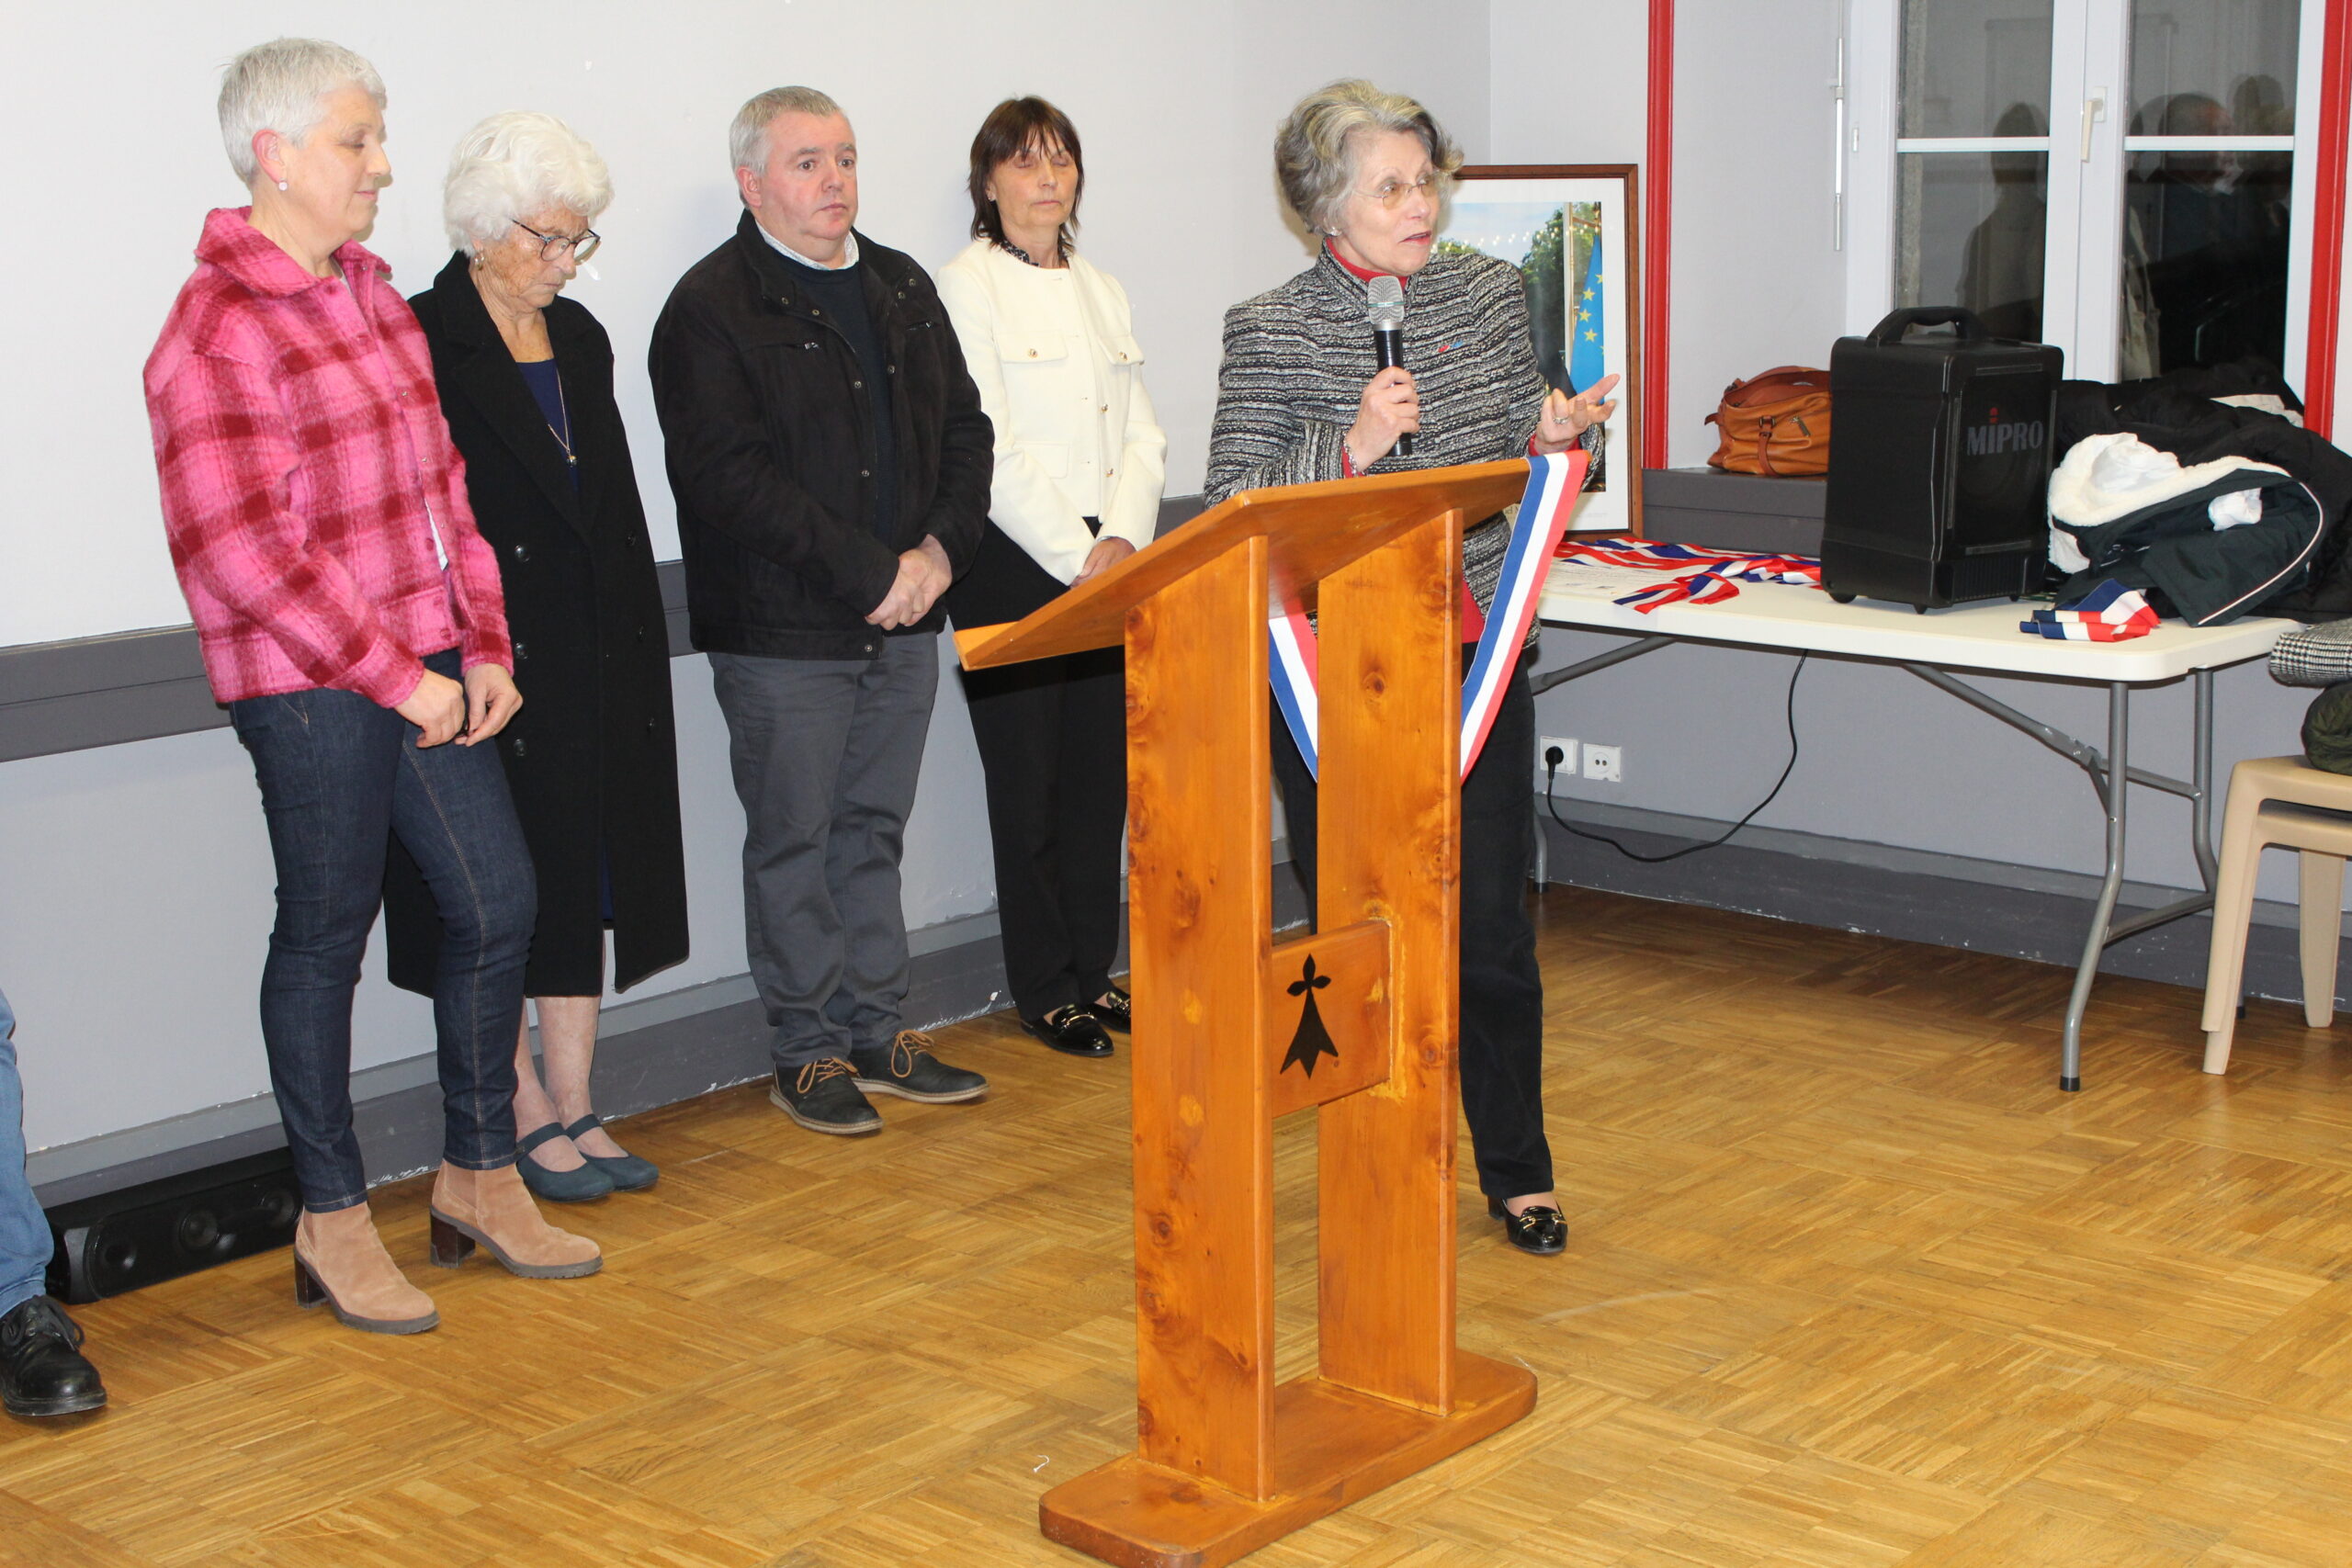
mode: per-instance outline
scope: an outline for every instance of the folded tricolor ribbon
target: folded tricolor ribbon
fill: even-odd
[[[1545,577],[1582,487],[1589,458],[1580,447],[1560,455],[1531,455],[1531,477],[1513,522],[1496,594],[1480,627],[1463,691],[1460,743],[1460,769],[1465,777],[1486,741],[1522,644],[1535,617]],[[1302,606],[1293,599],[1269,619],[1270,676],[1274,700],[1311,773],[1319,772],[1317,740],[1318,722],[1315,633]],[[1465,628],[1472,610],[1465,598]]]
[[[1625,538],[1593,541],[1571,540],[1557,546],[1558,557],[1651,572],[1689,569],[1670,581],[1649,585],[1614,600],[1646,614],[1667,604],[1684,602],[1710,604],[1736,596],[1738,581],[1774,582],[1820,586],[1821,566],[1816,558],[1701,549],[1686,545]]]
[[[2020,630],[2052,639],[2113,642],[2143,637],[2155,629],[2161,618],[2141,592],[2109,578],[2100,581],[2082,597],[2063,607],[2032,611],[2030,619],[2020,623]]]

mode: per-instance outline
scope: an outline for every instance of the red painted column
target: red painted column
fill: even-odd
[[[1646,194],[1642,290],[1646,306],[1642,349],[1641,463],[1645,468],[1664,468],[1668,462],[1670,342],[1674,43],[1674,0],[1649,0],[1646,149],[1643,182]],[[2339,11],[2352,0],[2338,0]]]
[[[2342,321],[2343,257],[2347,173],[2347,96],[2352,96],[2352,0],[2328,0],[2320,75],[2318,145],[2312,178],[2316,181],[2311,295],[2307,336],[2307,365],[2303,389],[2306,425],[2323,434],[2332,434],[2338,345]]]

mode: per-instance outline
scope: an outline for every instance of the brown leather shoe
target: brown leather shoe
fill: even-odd
[[[368,1207],[364,1203],[325,1213],[304,1211],[299,1219],[294,1246],[296,1300],[305,1309],[325,1303],[343,1325],[367,1332],[397,1335],[418,1334],[436,1327],[439,1320],[431,1298],[406,1280],[385,1248],[374,1226]]]
[[[512,1163],[484,1171],[458,1168],[445,1162],[437,1176],[431,1201],[431,1257],[436,1267],[457,1268],[479,1243],[513,1273],[530,1278],[572,1278],[595,1273],[602,1266],[601,1250],[594,1241],[547,1224]]]

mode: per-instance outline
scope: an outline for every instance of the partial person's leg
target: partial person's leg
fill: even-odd
[[[267,824],[277,880],[277,914],[262,978],[260,1016],[271,1081],[306,1210],[322,1214],[364,1203],[366,1184],[349,1096],[351,1002],[380,894],[405,720],[354,693],[316,689],[232,704],[232,724],[254,761]]]
[[[1535,721],[1524,656],[1510,682],[1485,747],[1464,785],[1462,796],[1460,1070],[1463,1099],[1483,1191],[1498,1201],[1534,1198],[1552,1207],[1553,1174],[1542,1104],[1543,986],[1526,896],[1526,876],[1532,852],[1529,781],[1532,777]]]
[[[866,661],[799,660],[715,654],[710,657],[717,698],[729,728],[732,778],[746,818],[743,869],[747,956],[772,1031],[772,1055],[777,1070],[790,1074],[819,1059],[844,1056],[850,1043],[846,1030],[827,1019],[825,1004],[842,987],[844,923],[828,884],[827,848],[832,827],[833,795]]]
[[[14,1016],[5,995],[0,995],[0,1316],[44,1292],[46,1269],[53,1250],[51,1231],[27,1178],[22,1090],[13,1040]]]
[[[831,1025],[845,1032],[851,1050],[888,1045],[902,1027],[901,1008],[908,991],[910,963],[901,892],[900,868],[906,822],[914,800],[937,685],[938,638],[933,635],[884,637],[882,654],[868,664],[858,680],[854,711],[833,784],[831,830],[825,853],[825,882],[840,917],[842,943],[842,982],[824,1006]]]
[[[21,1086],[12,1038],[14,1017],[5,995],[0,995],[0,1408],[22,1417],[55,1416],[96,1410],[106,1404],[107,1393],[96,1368],[79,1353],[83,1333],[60,1304],[44,1294],[46,1267],[51,1252],[51,1233],[26,1174]]]
[[[271,1078],[304,1204],[294,1244],[296,1299],[304,1307],[328,1303],[345,1325],[371,1332],[407,1334],[429,1330],[439,1321],[431,1300],[401,1274],[371,1223],[349,1096],[351,1008],[361,959],[379,897],[406,721],[352,693],[314,689],[232,704],[232,721],[255,764],[277,873],[277,909],[262,983],[261,1019]]]
[[[531,1048],[531,1021],[526,1010],[516,1030],[514,1121],[519,1151],[525,1142],[533,1146],[520,1152],[520,1159],[535,1163],[558,1175],[582,1168],[586,1160],[560,1132],[563,1122],[540,1076],[540,1066]],[[550,1126],[558,1129],[556,1135],[532,1143],[534,1134]],[[542,1034],[546,1034],[545,999],[541,1001]]]
[[[849,1034],[854,1088],[919,1101],[944,1103],[977,1100],[989,1090],[985,1077],[939,1061],[926,1034],[905,1028],[902,1012],[910,974],[899,872],[906,820],[913,801],[937,683],[938,639],[932,635],[885,638],[884,651],[860,680],[857,706],[835,785],[832,830],[826,861],[827,880],[842,923],[844,961],[841,986],[827,1004],[828,1018]]]
[[[443,921],[435,1001],[439,1074],[445,1098],[445,1162],[469,1171],[511,1165],[514,1157],[515,1041],[523,1014],[523,973],[536,916],[535,875],[499,760],[491,745],[418,747],[413,730],[404,739],[393,795],[393,830],[423,873]]]
[[[1310,929],[1317,922],[1317,785],[1279,709],[1270,703],[1270,752],[1274,778],[1283,806],[1286,837],[1294,867],[1304,889]]]
[[[548,1201],[569,1203],[594,1201],[608,1196],[616,1189],[611,1173],[592,1160],[568,1129],[580,1124],[583,1140],[598,1135],[594,1122],[563,1118],[540,1077],[541,1066],[532,1054],[528,1010],[518,1018],[514,1066],[516,1084],[514,1104],[517,1171],[533,1195]],[[561,1074],[560,1063],[582,1049],[569,1041],[578,1026],[571,1002],[587,1002],[587,1051],[593,1051],[597,998],[544,998],[537,1002],[540,1032],[550,1079]]]
[[[551,1100],[555,1119],[568,1128],[593,1113],[591,1078],[600,1016],[602,997],[546,997],[535,998],[548,1099]],[[582,1154],[614,1158],[625,1153],[600,1125],[585,1132],[576,1142]]]
[[[1120,854],[1126,813],[1125,724],[1123,653],[1113,648],[1069,656],[1063,687],[1056,795],[1061,807],[1057,853],[1063,923],[1069,933],[1070,968],[1082,998],[1093,1002],[1112,988],[1111,970],[1116,957],[1120,918]]]
[[[1058,814],[1057,754],[1060,743],[1063,698],[1062,660],[1050,660],[967,672],[963,677],[975,740],[983,768],[1002,950],[1010,994],[1020,1016],[1030,1022],[1084,999],[1072,971],[1073,933],[1066,924],[1065,905],[1055,872]]]

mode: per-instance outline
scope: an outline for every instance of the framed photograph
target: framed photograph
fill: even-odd
[[[1615,373],[1620,408],[1608,423],[1605,447],[1570,525],[1577,530],[1640,534],[1642,518],[1639,428],[1645,415],[1639,359],[1640,306],[1635,167],[1629,165],[1469,165],[1458,171],[1435,249],[1473,251],[1516,265],[1525,280],[1536,356],[1547,382],[1574,392]]]

